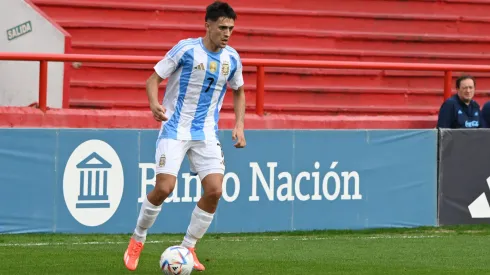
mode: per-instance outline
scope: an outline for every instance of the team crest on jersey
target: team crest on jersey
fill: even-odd
[[[166,159],[165,154],[162,154],[159,161],[159,167],[164,167],[166,162]]]
[[[215,73],[217,70],[217,66],[218,66],[217,62],[213,61],[211,61],[209,65],[209,69],[211,73]]]
[[[222,74],[226,76],[228,75],[230,71],[230,67],[228,62],[223,62],[221,72],[222,70]]]

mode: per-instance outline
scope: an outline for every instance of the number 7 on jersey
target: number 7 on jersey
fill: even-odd
[[[206,94],[209,90],[211,86],[214,82],[214,78],[210,77],[209,77],[206,79],[210,82],[209,83],[205,91]]]

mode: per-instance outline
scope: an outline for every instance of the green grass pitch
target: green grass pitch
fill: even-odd
[[[428,274],[432,275],[439,274],[490,274],[490,225],[405,229],[387,229],[352,231],[326,231],[252,234],[208,234],[199,242],[197,251],[200,259],[207,269],[203,272],[193,272],[193,274],[370,274]],[[182,235],[149,234],[137,271],[131,272],[125,269],[122,258],[130,235],[99,235],[29,234],[12,235],[0,235],[0,274],[161,274],[158,264],[160,255],[166,247],[180,243]]]

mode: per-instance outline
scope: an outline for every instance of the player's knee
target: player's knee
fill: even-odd
[[[173,187],[166,185],[160,185],[159,187],[155,186],[155,191],[161,196],[165,198],[167,198],[173,191]]]
[[[162,176],[158,175],[156,180],[155,189],[154,187],[155,192],[157,192],[159,196],[166,198],[172,193],[175,187],[175,177],[173,176],[168,177],[166,176]]]
[[[208,170],[203,172],[206,174],[201,176],[203,176],[203,178],[202,182],[204,189],[204,195],[208,200],[213,201],[218,201],[221,197],[222,193],[222,189],[223,175],[220,171]]]
[[[215,188],[210,188],[207,190],[206,190],[204,195],[209,199],[218,201],[221,197],[222,195],[222,191],[221,187],[217,187]]]

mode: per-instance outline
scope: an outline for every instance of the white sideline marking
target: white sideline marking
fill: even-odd
[[[441,236],[429,235],[420,235],[416,236],[402,235],[382,235],[378,236],[360,236],[356,237],[342,236],[318,237],[294,237],[289,236],[268,238],[269,237],[256,238],[258,237],[250,238],[245,237],[233,238],[225,237],[221,239],[207,239],[204,241],[233,242],[238,242],[247,241],[245,242],[255,241],[260,242],[269,240],[272,241],[286,240],[303,241],[310,241],[334,239],[347,239],[354,240],[358,239],[362,240],[375,239],[416,239],[437,238]],[[122,242],[99,242],[93,241],[95,242],[52,242],[30,243],[0,243],[0,247],[24,247],[45,246],[90,245],[111,245],[128,244],[128,241]],[[162,240],[158,241],[146,241],[145,244],[179,243],[183,241],[182,240]]]
[[[126,242],[76,242],[72,243],[64,242],[56,242],[48,243],[50,242],[40,243],[6,243],[0,244],[0,247],[20,247],[41,246],[52,246],[73,245],[106,245],[123,244],[127,244],[130,242],[128,241]],[[146,244],[151,243],[165,243],[165,241],[147,241]],[[178,242],[176,241],[167,241],[170,242]]]

